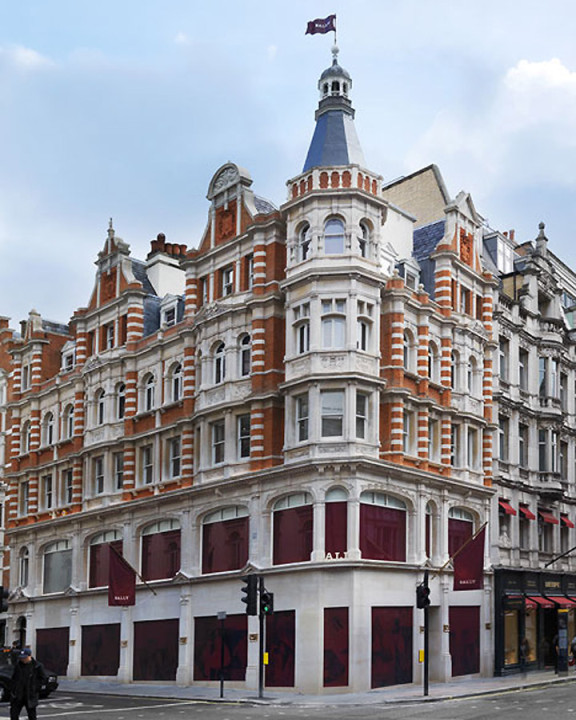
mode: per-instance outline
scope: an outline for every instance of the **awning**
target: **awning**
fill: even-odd
[[[538,605],[544,608],[554,609],[555,607],[554,603],[550,600],[541,596],[527,596],[526,601],[526,605],[529,607],[534,607]],[[531,600],[531,603],[527,602]]]
[[[530,511],[528,507],[523,505],[519,505],[519,510],[522,515],[527,519],[530,520],[534,520],[536,516]]]
[[[507,515],[516,515],[517,513],[515,509],[505,500],[499,498],[498,502],[501,509],[502,508]]]
[[[548,596],[546,599],[551,600],[561,607],[564,608],[569,608],[576,607],[576,602],[567,598],[563,596]]]
[[[546,510],[538,510],[539,515],[543,521],[552,524],[559,524],[559,519],[550,512]]]
[[[560,516],[562,524],[569,528],[574,528],[575,526],[573,522],[565,515],[561,514],[561,516]]]

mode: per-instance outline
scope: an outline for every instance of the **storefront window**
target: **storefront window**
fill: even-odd
[[[535,662],[536,660],[537,639],[536,626],[536,619],[537,613],[536,608],[532,608],[526,607],[525,614],[525,637],[526,641],[525,648],[526,662]]]
[[[504,617],[504,661],[505,665],[515,665],[519,663],[518,644],[518,610],[506,610]]]

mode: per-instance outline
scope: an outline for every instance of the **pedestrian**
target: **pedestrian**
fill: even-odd
[[[43,665],[32,656],[30,648],[25,648],[19,651],[17,660],[12,677],[10,691],[10,720],[19,720],[22,707],[26,708],[29,720],[37,720],[36,710],[39,699],[39,694],[42,683],[46,681],[46,675]]]
[[[575,665],[576,663],[576,634],[572,639],[570,645],[571,661],[569,661],[570,666],[571,665]]]

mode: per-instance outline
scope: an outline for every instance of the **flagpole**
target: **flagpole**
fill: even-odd
[[[109,548],[130,567],[137,576],[148,589],[155,595],[157,595],[155,589],[150,586],[147,582],[141,575],[124,557],[124,556],[119,553],[116,548],[109,544]]]
[[[437,572],[439,573],[443,571],[451,561],[453,561],[468,544],[475,540],[482,530],[485,529],[488,524],[487,520],[478,530],[475,534],[466,540],[460,548],[451,556],[447,560],[442,567],[437,570],[432,570],[432,572]]]

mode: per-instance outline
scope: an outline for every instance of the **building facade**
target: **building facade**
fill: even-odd
[[[493,577],[546,559],[567,540],[555,526],[546,550],[521,546],[515,508],[539,509],[568,519],[575,514],[555,469],[529,474],[515,456],[494,458],[499,418],[525,417],[533,435],[546,430],[547,451],[576,467],[562,413],[574,414],[573,400],[525,403],[502,376],[503,337],[530,349],[534,374],[541,346],[549,379],[575,371],[569,336],[556,321],[522,305],[545,275],[530,268],[545,256],[497,235],[510,252],[511,272],[489,258],[493,243],[468,194],[450,197],[434,165],[389,185],[366,165],[354,127],[350,75],[340,66],[335,49],[332,64],[320,77],[315,132],[301,173],[287,181],[288,200],[279,208],[253,192],[250,173],[230,162],[217,170],[209,184],[207,228],[192,250],[157,236],[145,261],[136,260],[110,223],[87,306],[78,309],[67,326],[47,321],[33,310],[18,334],[1,321],[0,392],[5,384],[0,442],[5,444],[6,526],[10,563],[4,581],[11,589],[6,640],[30,644],[47,665],[69,678],[104,676],[121,682],[170,680],[183,685],[216,683],[220,670],[220,612],[224,612],[225,677],[238,687],[257,688],[259,660],[258,619],[247,615],[241,600],[242,576],[257,571],[274,597],[274,613],[266,619],[266,685],[310,693],[358,691],[421,680],[422,612],[415,607],[416,587],[429,569],[431,680],[494,672],[510,635],[505,583]],[[454,592],[449,559],[486,522],[490,522],[483,590]],[[108,607],[108,546],[121,553],[140,574],[134,607]],[[555,284],[549,311],[562,312]],[[536,522],[529,527],[530,543],[537,543]],[[527,625],[517,615],[517,638]],[[525,617],[524,588],[518,591]]]

